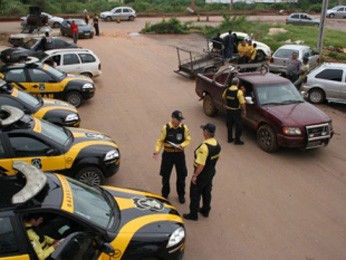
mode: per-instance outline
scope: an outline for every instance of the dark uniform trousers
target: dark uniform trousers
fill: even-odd
[[[175,166],[177,175],[176,186],[177,192],[179,197],[185,197],[185,182],[187,174],[187,171],[185,159],[185,153],[182,151],[170,152],[164,151],[162,154],[162,162],[160,172],[161,177],[162,175],[162,196],[167,197],[170,192],[170,176],[174,165]]]
[[[227,121],[228,137],[228,141],[230,141],[233,137],[233,127],[235,124],[235,140],[238,141],[239,141],[242,134],[243,129],[242,122],[242,113],[241,109],[231,110],[233,109],[227,109]]]
[[[215,169],[213,169],[209,171],[211,172],[204,172],[204,175],[208,175],[206,176],[199,176],[198,175],[196,185],[191,182],[190,191],[190,211],[191,215],[196,216],[197,216],[199,209],[200,201],[201,196],[202,198],[202,202],[203,208],[200,210],[204,212],[202,213],[208,214],[211,208],[211,203],[212,195],[211,197],[212,185],[212,180],[215,174]]]

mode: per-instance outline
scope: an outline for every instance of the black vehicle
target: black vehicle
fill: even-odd
[[[94,31],[92,27],[88,24],[87,25],[83,19],[65,19],[62,23],[60,27],[60,29],[61,35],[65,36],[72,37],[71,31],[70,30],[70,26],[73,20],[78,26],[78,38],[93,38],[94,34]]]
[[[120,162],[120,152],[118,146],[115,141],[108,136],[100,132],[72,127],[63,127],[52,124],[47,121],[39,119],[29,115],[25,115],[21,110],[11,106],[1,105],[0,110],[0,172],[10,175],[14,173],[12,167],[13,162],[20,160],[34,165],[44,171],[52,171],[67,175],[85,183],[92,185],[99,185],[103,183],[104,179],[112,176],[119,170]]]
[[[24,43],[22,47],[9,48],[4,50],[0,53],[0,58],[2,62],[6,63],[10,63],[17,62],[29,56],[32,56],[36,57],[39,55],[44,51],[41,43],[42,37],[35,37],[31,39]],[[66,40],[59,38],[55,37],[52,37],[52,48],[54,49],[77,48],[79,48],[78,47],[75,43],[66,41]]]
[[[0,176],[0,188],[2,192],[0,203],[0,260],[19,259],[23,260],[38,259],[25,228],[25,219],[29,214],[42,217],[45,221],[35,229],[36,234],[47,235],[54,239],[63,241],[51,255],[49,259],[141,260],[148,259],[182,260],[185,247],[185,230],[183,221],[175,207],[167,200],[160,195],[148,192],[111,186],[103,187],[91,187],[70,178],[57,174],[43,173],[33,166],[20,162],[14,162],[13,167],[18,173],[12,176]]]
[[[77,127],[80,125],[80,117],[76,108],[68,103],[63,101],[52,99],[47,99],[33,96],[19,89],[13,87],[13,85],[4,81],[0,78],[0,104],[12,106],[22,110],[23,112],[48,121],[55,124],[62,126]]]

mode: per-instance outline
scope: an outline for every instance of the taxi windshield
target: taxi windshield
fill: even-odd
[[[60,79],[62,79],[66,77],[66,73],[60,71],[50,66],[45,64],[46,65],[42,65],[44,66],[44,70],[45,70],[52,74],[56,77]]]
[[[22,91],[18,91],[18,98],[26,104],[36,109],[37,111],[42,105],[42,99],[37,97],[35,97],[27,93]]]
[[[66,128],[59,126],[58,126],[47,121],[41,120],[41,133],[50,139],[61,145],[65,147],[71,145],[73,140],[72,133]]]
[[[118,221],[119,211],[117,206],[113,198],[105,191],[99,187],[93,187],[77,181],[68,177],[68,181],[73,195],[74,213],[86,219],[91,222],[95,225],[100,226],[104,229],[107,230],[113,227]]]

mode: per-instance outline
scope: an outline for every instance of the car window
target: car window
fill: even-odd
[[[61,64],[61,55],[59,54],[57,55],[55,55],[51,56],[51,58],[57,65],[58,66],[62,65]]]
[[[13,149],[16,157],[24,157],[41,156],[45,156],[47,151],[51,148],[50,147],[41,141],[28,136],[11,136],[10,134],[9,138],[11,146]]]
[[[63,65],[67,65],[78,64],[80,63],[78,56],[75,54],[65,54],[63,57]]]
[[[96,61],[95,57],[93,55],[89,54],[79,54],[79,56],[82,61],[82,63],[91,63]]]
[[[293,52],[296,50],[288,49],[279,49],[274,56],[276,57],[285,58],[290,58],[292,53]]]
[[[49,82],[53,80],[53,78],[48,74],[44,71],[37,69],[30,69],[28,70],[31,81],[28,82]]]
[[[295,14],[291,16],[291,18],[298,19],[299,19],[299,14]]]
[[[342,78],[343,70],[339,69],[326,69],[316,75],[316,78],[319,78],[328,80],[337,81],[341,82]]]
[[[9,217],[1,217],[0,220],[0,256],[3,256],[15,253],[19,251],[19,246],[15,238],[14,228],[13,227]]]
[[[116,11],[115,9],[115,13],[121,13],[121,9],[117,9]]]
[[[123,11],[125,13],[129,13],[131,11],[128,9],[124,8]]]
[[[5,76],[6,80],[10,81],[21,82],[25,82],[26,80],[25,74],[23,69],[15,69],[8,71]]]

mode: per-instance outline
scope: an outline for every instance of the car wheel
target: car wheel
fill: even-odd
[[[94,76],[90,73],[88,72],[84,72],[80,74],[83,75],[89,78],[92,78]]]
[[[112,19],[109,15],[107,18],[106,16],[106,21],[109,21],[107,22],[112,21]]]
[[[96,167],[91,167],[86,167],[80,170],[75,177],[78,181],[85,183],[91,186],[97,186],[102,185],[104,180],[104,176],[101,170]]]
[[[335,16],[335,14],[331,14],[327,17],[332,18],[336,17]]]
[[[135,17],[134,16],[130,16],[129,19],[129,21],[134,21],[135,19]]]
[[[325,93],[320,89],[315,88],[315,89],[310,90],[308,93],[308,100],[312,103],[317,104],[321,103],[325,101]]]
[[[261,50],[260,49],[257,53],[257,60],[260,62],[264,61],[266,58],[266,57],[263,51]]]
[[[53,24],[53,28],[59,28],[60,27],[60,23],[58,22],[54,22]]]
[[[211,117],[216,115],[218,111],[215,106],[212,97],[208,94],[206,94],[203,99],[203,108],[204,112],[206,115]]]
[[[65,101],[66,101],[71,104],[75,106],[75,107],[79,107],[82,103],[83,102],[83,98],[81,94],[79,92],[75,91],[70,91],[72,92],[67,93],[65,97]]]
[[[265,124],[260,127],[257,132],[257,142],[261,149],[269,153],[270,153],[274,152],[278,150],[278,146],[275,132],[274,132],[273,128],[268,125]]]

